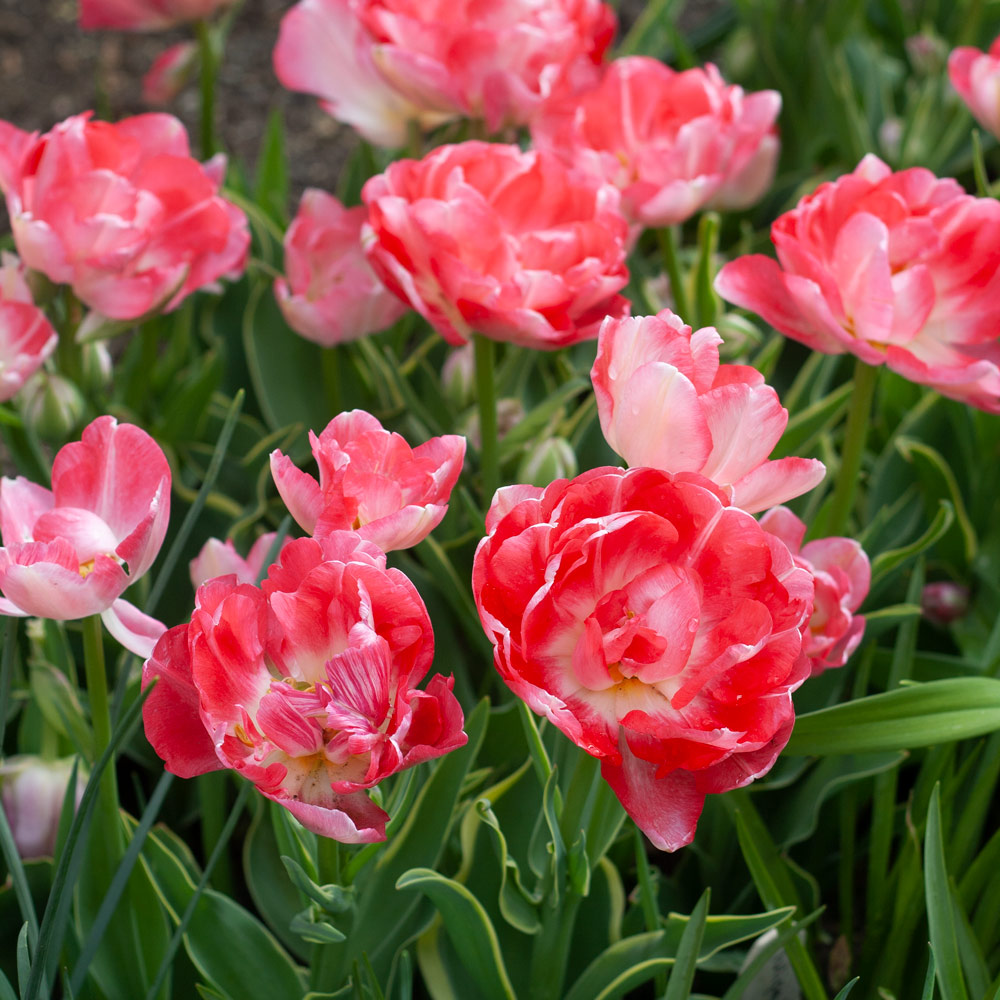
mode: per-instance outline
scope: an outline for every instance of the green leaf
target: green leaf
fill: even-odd
[[[799,454],[807,443],[815,436],[835,426],[846,412],[853,389],[852,383],[846,382],[831,393],[792,416],[771,457],[775,459]]]
[[[499,443],[498,450],[499,460],[503,462],[511,458],[523,447],[529,443],[544,430],[560,409],[584,391],[590,389],[590,382],[581,378],[573,378],[561,385],[559,389],[520,419],[516,425],[507,432]]]
[[[591,962],[566,994],[565,1000],[610,1000],[647,981],[671,966],[674,960],[667,950],[666,931],[653,931],[629,937],[612,945]]]
[[[7,978],[1,971],[0,973],[0,1000],[18,1000],[17,994]]]
[[[49,664],[33,662],[30,671],[30,684],[32,698],[47,722],[55,731],[70,739],[76,750],[88,761],[94,761],[93,735],[75,689],[62,672]]]
[[[335,944],[346,940],[346,935],[326,919],[321,908],[317,906],[311,906],[294,916],[290,924],[291,931],[310,943],[317,944]]]
[[[813,755],[880,752],[909,749],[978,736],[1000,729],[1000,679],[968,677],[912,685],[799,716],[785,752],[792,754]]]
[[[794,906],[787,906],[757,914],[743,915],[708,915],[705,920],[698,960],[702,963],[717,954],[741,942],[755,938],[767,931],[789,920],[795,911]],[[666,917],[666,945],[669,953],[675,953],[692,917],[672,912]]]
[[[330,884],[318,885],[293,858],[282,855],[281,860],[293,884],[322,909],[331,914],[339,914],[347,911],[354,904],[354,886],[345,887]]]
[[[255,393],[267,424],[273,431],[296,423],[303,428],[321,430],[333,415],[324,385],[322,348],[301,337],[289,328],[274,298],[269,283],[257,282],[252,289],[243,320],[243,337],[247,363]]]
[[[842,988],[837,994],[834,1000],[847,1000],[848,997],[853,990],[854,986],[860,981],[860,977],[855,977]]]
[[[955,516],[952,503],[941,499],[938,511],[926,532],[909,545],[879,553],[872,562],[872,573],[871,586],[873,587],[892,571],[910,559],[927,550],[948,531]]]
[[[258,155],[254,196],[257,203],[276,221],[283,224],[287,221],[287,209],[289,182],[285,151],[284,130],[281,109],[273,108],[269,114],[262,144]]]
[[[256,918],[229,898],[213,890],[204,890],[198,898],[184,938],[185,947],[194,966],[212,985],[233,997],[267,996],[271,1000],[300,1000],[304,989],[297,968],[277,941]],[[155,831],[148,836],[143,855],[160,896],[175,922],[179,922],[197,888],[182,862],[174,855],[167,841]]]
[[[954,912],[946,867],[940,809],[940,785],[935,785],[930,801],[925,838],[925,893],[931,945],[933,949],[937,968],[936,974],[943,1000],[969,1000],[962,972],[954,920]]]
[[[710,889],[706,888],[693,911],[681,938],[676,952],[674,965],[670,976],[667,990],[663,1000],[685,1000],[689,997],[705,927],[710,901]]]
[[[516,1000],[508,975],[493,924],[482,905],[465,886],[428,869],[417,868],[403,874],[396,883],[396,889],[419,889],[431,899],[441,916],[452,943],[478,987],[486,996],[500,1000]]]

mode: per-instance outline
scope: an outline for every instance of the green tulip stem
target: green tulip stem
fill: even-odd
[[[826,522],[825,535],[830,536],[842,535],[846,529],[854,504],[867,436],[873,398],[879,370],[858,359],[855,366],[853,388],[842,450],[842,457]]]
[[[480,458],[484,506],[488,507],[499,484],[498,453],[498,435],[496,401],[494,378],[494,344],[491,340],[479,334],[473,334],[477,393],[481,441]]]
[[[663,262],[670,284],[673,300],[673,311],[686,323],[691,323],[692,319],[689,301],[680,266],[679,253],[676,237],[672,227],[665,226],[657,229]]]

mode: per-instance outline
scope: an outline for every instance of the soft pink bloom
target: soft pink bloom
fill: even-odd
[[[775,90],[744,94],[742,87],[727,85],[714,65],[678,72],[653,59],[636,55],[611,62],[598,86],[582,95],[548,103],[532,125],[533,142],[539,148],[550,150],[574,166],[597,173],[623,191],[623,209],[630,220],[650,227],[681,223],[702,208],[743,209],[758,200],[772,182],[780,147],[774,125],[782,104]]]
[[[812,574],[814,583],[814,610],[804,634],[804,649],[812,664],[812,674],[816,675],[829,668],[842,666],[860,643],[865,629],[865,618],[855,614],[869,592],[871,576],[869,559],[859,543],[852,539],[839,537],[817,539],[802,545],[807,526],[787,508],[776,507],[761,518],[760,526],[783,541],[791,553],[796,564]]]
[[[607,315],[626,316],[629,302],[617,293],[629,279],[625,264],[627,224],[618,210],[618,192],[591,175],[574,173],[549,153],[524,152],[515,146],[475,142],[439,147],[420,161],[398,160],[365,184],[361,195],[371,214],[363,240],[373,267],[386,286],[418,310],[449,343],[463,345],[475,331],[491,338],[549,350],[596,336],[600,321]]]
[[[310,431],[310,444],[319,469],[319,481],[298,469],[289,458],[276,449],[271,455],[271,469],[278,491],[293,517],[307,533],[320,537],[333,531],[354,530],[386,552],[416,545],[441,521],[447,510],[447,502],[461,471],[467,442],[459,435],[438,436],[412,449],[401,435],[386,431],[375,417],[360,409],[337,415],[318,437]]]
[[[18,854],[24,859],[52,857],[55,850],[62,808],[74,762],[72,758],[47,760],[34,756],[14,756],[6,759],[0,766],[0,801],[13,835]],[[84,790],[85,779],[78,777],[75,798],[78,806]]]
[[[770,769],[795,723],[791,693],[810,673],[801,635],[812,612],[812,575],[795,565],[787,548],[743,510],[729,506],[725,494],[705,478],[687,472],[673,476],[655,469],[600,468],[546,487],[512,486],[498,490],[486,522],[488,534],[476,551],[472,585],[483,626],[495,647],[495,665],[510,689],[601,763],[601,771],[633,819],[657,847],[671,851],[691,841],[706,794],[744,786]]]
[[[165,29],[181,23],[206,19],[233,3],[235,0],[80,0],[79,24],[82,29],[153,30]]]
[[[492,0],[488,4],[467,0],[302,0],[285,15],[274,55],[275,72],[285,87],[321,96],[327,111],[378,144],[400,147],[405,143],[408,121],[428,128],[458,114],[483,119],[491,132],[507,124],[525,124],[543,102],[560,93],[575,91],[596,82],[598,67],[616,29],[612,8],[598,0]]]
[[[853,173],[821,186],[773,223],[771,233],[779,261],[757,254],[728,263],[716,278],[715,289],[727,300],[754,311],[779,331],[827,354],[851,352],[870,365],[883,364],[914,382],[930,385],[943,394],[992,412],[1000,412],[1000,202],[967,195],[954,179],[939,180],[923,167],[894,173],[875,156],[866,156]]]
[[[256,584],[265,569],[265,560],[277,536],[277,532],[268,532],[259,536],[252,546],[245,559],[238,553],[232,541],[228,539],[223,542],[215,538],[209,538],[204,544],[197,557],[190,562],[189,567],[192,584],[195,589],[212,578],[234,574],[238,583]],[[292,540],[287,538],[282,546],[282,550]]]
[[[171,474],[167,460],[157,443],[140,428],[102,415],[84,429],[81,441],[64,445],[53,461],[51,491],[20,477],[0,480],[0,530],[4,547],[0,549],[0,614],[68,620],[101,614],[111,634],[133,652],[147,656],[164,627],[119,597],[150,568],[163,542],[169,518]]]
[[[772,462],[768,458],[786,427],[788,415],[775,392],[754,367],[719,363],[718,346],[723,340],[712,326],[693,331],[668,309],[654,316],[605,321],[600,330],[597,356],[591,373],[602,430],[610,446],[632,466],[647,466],[670,472],[698,472],[726,489],[734,505],[753,513],[802,494],[819,484],[826,470],[818,460],[789,457]]]
[[[89,113],[71,117],[40,137],[19,137],[21,156],[3,181],[15,242],[25,264],[61,284],[69,284],[82,301],[108,319],[131,320],[155,310],[171,310],[192,292],[225,277],[236,277],[243,269],[250,243],[245,215],[218,194],[224,170],[224,157],[201,164],[191,158],[183,124],[171,115],[150,113],[126,119],[116,124],[90,120]]]
[[[0,260],[0,402],[11,399],[22,387],[29,376],[35,372],[54,351],[58,341],[58,335],[45,315],[34,303],[33,297],[25,279],[25,268],[14,256],[5,253]]]
[[[1000,38],[996,38],[987,53],[973,47],[963,46],[952,51],[948,59],[948,72],[952,84],[977,120],[995,136],[1000,137]]]
[[[170,47],[158,56],[142,79],[142,98],[145,103],[154,106],[164,106],[170,103],[193,77],[198,65],[198,50],[197,43],[193,41],[184,41]]]
[[[253,782],[264,795],[289,809],[310,831],[345,842],[356,843],[384,840],[387,815],[363,793],[388,775],[464,745],[462,710],[451,692],[452,681],[436,674],[423,692],[415,687],[429,669],[433,656],[433,638],[427,610],[409,579],[398,570],[385,568],[385,554],[352,532],[337,532],[322,540],[302,538],[288,543],[260,589],[229,576],[211,580],[199,589],[191,622],[166,631],[143,670],[143,684],[160,679],[143,708],[147,737],[170,771],[183,777],[231,767]]]
[[[365,207],[345,208],[338,199],[319,189],[307,189],[303,196],[296,216],[286,233],[284,242],[286,278],[275,279],[275,296],[290,327],[307,339],[328,347],[386,329],[406,312],[406,306],[379,281],[365,257],[360,242],[361,228],[369,216]]]

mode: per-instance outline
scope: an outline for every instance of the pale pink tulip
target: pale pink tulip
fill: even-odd
[[[172,310],[191,292],[242,272],[250,242],[245,214],[218,195],[224,170],[224,157],[200,164],[190,157],[186,132],[180,121],[166,114],[143,114],[114,124],[90,120],[89,113],[71,117],[40,137],[16,137],[20,154],[14,168],[4,167],[8,209],[17,250],[28,267],[46,274],[53,282],[71,285],[77,296],[100,315],[117,320],[133,320],[155,310]]]
[[[948,73],[952,84],[977,120],[995,136],[1000,137],[1000,37],[997,37],[986,53],[973,47],[963,46],[952,51],[948,60]]]
[[[461,708],[452,693],[452,681],[436,674],[424,690],[415,688],[433,660],[433,639],[428,612],[410,580],[396,569],[386,569],[384,553],[352,532],[335,532],[322,540],[300,537],[287,545],[260,589],[223,576],[201,586],[191,623],[171,629],[162,637],[143,671],[143,685],[159,680],[143,707],[146,735],[171,772],[186,777],[230,767],[253,782],[261,793],[288,809],[305,827],[318,834],[351,843],[383,840],[387,816],[364,792],[392,773],[454,750],[466,743]]]
[[[45,315],[35,304],[25,278],[25,269],[15,256],[4,253],[0,259],[0,402],[9,400],[21,389],[29,376],[35,372],[54,351],[58,341],[58,335]]]
[[[629,302],[617,293],[628,280],[625,260],[628,225],[618,210],[619,192],[592,175],[573,172],[552,155],[493,143],[469,142],[438,148],[419,161],[399,160],[366,183],[361,194],[371,216],[362,240],[376,273],[390,289],[418,310],[450,344],[462,345],[475,331],[493,339],[551,350],[594,337],[603,317],[627,315]]]
[[[406,144],[411,121],[422,128],[431,128],[447,119],[450,115],[418,106],[391,86],[378,71],[372,57],[372,41],[359,19],[350,0],[301,0],[283,16],[273,56],[274,71],[282,85],[291,90],[304,92],[320,98],[321,107],[334,118],[355,128],[364,138],[380,146],[398,148]]]
[[[774,125],[782,103],[775,90],[745,94],[740,87],[727,85],[714,65],[677,72],[651,58],[637,56],[615,60],[608,67],[599,85],[585,94],[548,103],[532,124],[534,146],[554,152],[569,164],[598,174],[621,189],[623,210],[631,221],[647,226],[663,226],[682,222],[705,206],[726,209],[745,208],[759,199],[771,183],[780,147]]]
[[[9,756],[0,766],[0,800],[14,839],[18,854],[25,860],[54,856],[62,808],[74,762],[72,758],[48,760],[35,756]],[[78,776],[75,799],[78,806],[84,790],[85,778]]]
[[[855,614],[869,592],[871,571],[868,557],[857,541],[842,537],[816,539],[803,545],[807,526],[792,512],[785,507],[776,507],[761,518],[760,526],[782,540],[792,554],[796,565],[812,573],[814,584],[814,610],[804,634],[804,649],[811,662],[811,670],[813,677],[828,668],[843,666],[860,643],[865,630],[865,617]]]
[[[82,29],[155,30],[170,28],[181,23],[207,19],[231,4],[235,0],[80,0],[79,24]]]
[[[488,4],[471,0],[304,0],[285,15],[274,57],[276,74],[285,86],[321,96],[328,111],[377,143],[399,147],[405,142],[407,121],[428,126],[457,115],[483,119],[491,132],[509,124],[525,124],[544,102],[563,92],[574,92],[597,81],[598,67],[616,29],[612,8],[598,0],[495,0]]]
[[[228,539],[224,542],[212,537],[206,541],[196,558],[190,562],[189,567],[192,586],[196,589],[209,580],[222,576],[235,575],[238,583],[256,584],[265,569],[265,560],[277,535],[275,531],[260,535],[252,546],[245,559],[238,553],[232,541]],[[282,548],[291,540],[287,538]]]
[[[63,446],[53,462],[51,491],[20,477],[0,481],[0,531],[4,547],[0,549],[0,614],[66,620],[101,614],[111,634],[133,652],[147,656],[164,627],[119,597],[150,568],[163,542],[169,517],[171,473],[166,459],[156,442],[140,428],[102,415],[85,428],[81,441]]]
[[[364,207],[345,208],[338,199],[318,189],[308,189],[304,194],[297,214],[286,234],[284,242],[286,278],[275,279],[274,292],[288,325],[305,338],[328,347],[386,329],[407,311],[406,306],[379,281],[365,257],[360,242],[361,229],[369,214]]]
[[[173,45],[158,56],[142,79],[142,98],[145,103],[152,106],[164,106],[170,104],[188,82],[193,78],[198,66],[198,44],[190,40]]]
[[[786,427],[788,416],[775,391],[753,367],[719,363],[718,345],[723,341],[712,326],[694,331],[672,312],[665,309],[655,316],[605,321],[600,330],[597,356],[591,373],[602,430],[610,446],[632,466],[646,466],[670,472],[697,472],[725,488],[735,505],[749,512],[760,511],[810,490],[822,480],[826,468],[818,460],[789,457],[773,461],[768,458]]]
[[[1000,206],[994,199],[969,197],[953,179],[940,180],[922,167],[894,173],[876,157],[869,154],[852,173],[820,187],[775,221],[770,232],[780,262],[761,255],[744,256],[726,265],[716,278],[715,289],[727,300],[754,311],[777,330],[827,354],[851,352],[869,364],[886,366],[914,382],[930,385],[943,394],[992,412],[1000,412]]]
[[[271,455],[271,469],[278,491],[293,517],[305,531],[318,537],[332,532],[351,528],[386,552],[413,546],[427,536],[447,512],[447,502],[461,471],[466,445],[464,437],[453,435],[438,436],[412,449],[401,435],[384,430],[376,418],[359,409],[336,416],[318,437],[310,431],[311,447],[319,468],[319,481],[295,467],[289,458],[276,449]]]

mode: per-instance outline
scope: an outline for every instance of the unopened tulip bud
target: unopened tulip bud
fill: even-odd
[[[0,768],[0,799],[18,851],[23,859],[52,856],[55,848],[62,806],[73,765],[73,759],[47,760],[35,756],[11,757]],[[82,795],[85,781],[78,778],[76,794],[77,806]]]
[[[97,341],[81,345],[80,349],[81,367],[81,374],[80,378],[83,388],[90,391],[98,391],[104,389],[110,382],[112,371],[112,361],[111,356],[104,341]]]
[[[575,454],[569,442],[563,437],[553,437],[539,442],[526,455],[519,467],[517,475],[517,482],[544,487],[558,479],[575,477],[578,471],[578,466]]]
[[[970,594],[967,587],[950,581],[942,581],[928,584],[923,588],[921,599],[921,609],[923,616],[936,625],[947,626],[965,616],[969,608]]]
[[[925,32],[906,38],[904,45],[911,64],[915,72],[923,76],[937,76],[943,71],[947,61],[948,53],[948,48],[940,37]]]
[[[23,415],[25,422],[45,441],[62,441],[72,436],[81,423],[84,414],[85,400],[76,385],[61,376],[41,373],[25,387],[23,394]]]
[[[469,343],[452,351],[443,366],[441,375],[443,392],[451,405],[460,410],[470,406],[475,398],[475,365],[473,344]]]

